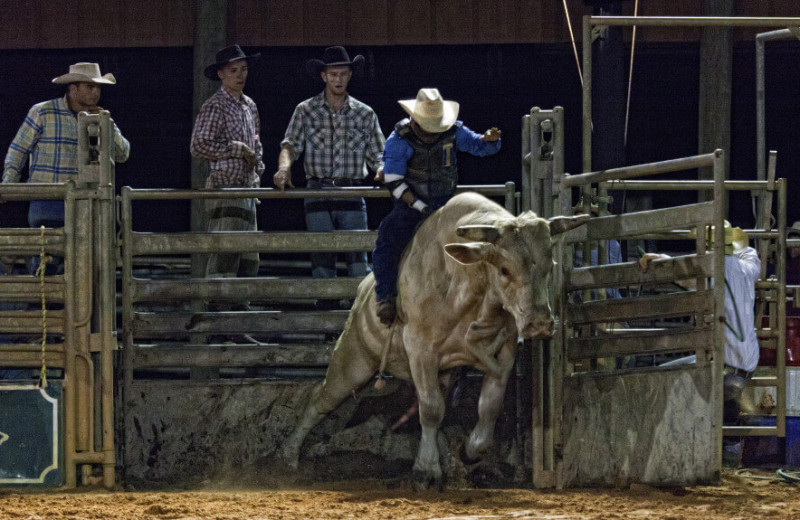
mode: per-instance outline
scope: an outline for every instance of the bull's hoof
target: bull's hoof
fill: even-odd
[[[467,454],[466,445],[465,443],[460,445],[458,449],[459,458],[465,466],[472,466],[482,461],[482,457],[471,457]]]
[[[434,486],[440,493],[443,489],[443,481],[441,475],[437,476],[429,472],[416,469],[412,470],[412,485],[414,490],[419,492],[428,490]]]
[[[512,484],[512,480],[508,477],[497,464],[483,461],[471,468],[467,476],[468,480],[476,487],[481,488],[501,487]]]

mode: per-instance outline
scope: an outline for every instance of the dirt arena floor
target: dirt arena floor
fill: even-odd
[[[0,490],[0,518],[29,520],[138,519],[208,520],[249,519],[364,519],[368,520],[415,519],[479,520],[486,519],[665,519],[800,519],[800,490],[796,484],[740,477],[726,470],[720,486],[702,486],[661,489],[638,485],[622,490],[598,490],[538,491],[527,489],[451,489],[443,491],[416,492],[403,482],[359,481],[314,484],[300,489],[227,489],[209,484],[196,490],[148,491],[127,490],[37,491]],[[755,476],[772,477],[772,472],[757,472]]]

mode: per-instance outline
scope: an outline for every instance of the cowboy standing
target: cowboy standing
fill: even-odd
[[[281,145],[277,171],[274,176],[274,183],[283,191],[286,185],[292,187],[290,165],[305,151],[304,166],[308,189],[333,189],[340,187],[365,185],[369,167],[377,173],[382,167],[381,155],[385,141],[377,117],[372,108],[349,95],[346,88],[352,76],[360,74],[364,63],[364,56],[358,55],[351,61],[344,47],[336,46],[325,49],[322,60],[312,59],[307,62],[306,70],[312,77],[321,79],[325,86],[322,92],[298,104],[290,121]],[[321,232],[368,229],[365,200],[360,197],[334,199],[305,198],[304,205],[306,223],[308,231]],[[331,278],[336,276],[336,254],[314,252],[311,256],[312,276],[316,278]],[[345,253],[349,277],[364,277],[369,271],[366,252]]]
[[[459,104],[453,101],[444,101],[437,88],[421,88],[415,99],[400,100],[399,104],[411,116],[399,122],[387,140],[384,152],[384,181],[394,200],[393,210],[381,222],[373,255],[373,266],[376,282],[377,314],[382,323],[391,326],[396,316],[396,304],[398,269],[402,252],[410,241],[418,225],[429,215],[442,206],[454,195],[458,180],[456,151],[463,151],[475,156],[488,156],[497,153],[501,146],[501,131],[493,127],[482,135],[474,132],[457,120]]]
[[[194,125],[190,147],[191,155],[209,160],[210,170],[205,185],[205,189],[238,188],[254,188],[260,186],[260,177],[264,170],[262,159],[262,147],[259,136],[260,122],[256,105],[252,99],[243,93],[248,73],[248,66],[256,62],[260,54],[247,56],[237,44],[218,51],[215,62],[206,67],[204,74],[208,79],[221,82],[221,86],[201,107]],[[256,209],[256,198],[241,199],[207,199],[206,206],[208,232],[235,231],[253,231],[257,230]],[[211,254],[206,269],[206,276],[229,277],[253,277],[257,275],[259,266],[258,252]]]
[[[746,233],[738,227],[734,228],[726,220],[725,225],[725,271],[724,275],[725,291],[725,317],[723,397],[723,425],[740,426],[741,402],[743,389],[757,367],[759,359],[759,345],[754,324],[755,285],[760,275],[761,262],[755,249],[749,246],[749,239]],[[723,465],[736,466],[740,465],[743,445],[741,437],[724,436],[723,441]],[[639,261],[640,270],[646,272],[650,262],[670,258],[667,254],[645,253]]]
[[[5,158],[2,183],[19,183],[25,163],[30,159],[28,178],[28,183],[62,183],[78,175],[78,137],[77,114],[82,111],[97,111],[102,85],[113,85],[117,82],[111,72],[101,76],[99,64],[82,62],[70,65],[68,73],[54,78],[52,83],[66,85],[66,94],[62,97],[36,104],[31,108],[10,145]],[[62,227],[64,223],[64,202],[60,200],[30,201],[28,220],[30,227]],[[130,145],[114,123],[114,160],[119,163],[127,161],[130,151]],[[63,272],[63,259],[55,256],[48,266],[48,271]],[[38,256],[31,267],[35,270],[38,266]]]

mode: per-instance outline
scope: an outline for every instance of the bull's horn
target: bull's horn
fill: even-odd
[[[464,237],[469,240],[474,241],[494,243],[497,239],[500,231],[497,227],[488,225],[465,225],[457,228],[457,236]]]
[[[567,216],[561,216],[553,217],[548,220],[551,236],[557,235],[565,232],[584,224],[590,220],[590,215],[586,214],[582,214],[569,217]]]

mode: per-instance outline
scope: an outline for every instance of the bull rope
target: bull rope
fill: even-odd
[[[40,388],[47,388],[46,346],[47,330],[47,315],[45,289],[45,276],[46,264],[52,258],[45,253],[45,226],[40,226],[40,252],[39,256],[40,262],[35,274],[39,277],[40,285],[41,315],[42,333],[41,346]]]
[[[374,389],[380,391],[386,386],[386,382],[384,378],[384,373],[387,362],[390,346],[393,341],[396,328],[394,322],[390,328],[388,340],[383,346],[378,374],[378,378],[374,384]]]

